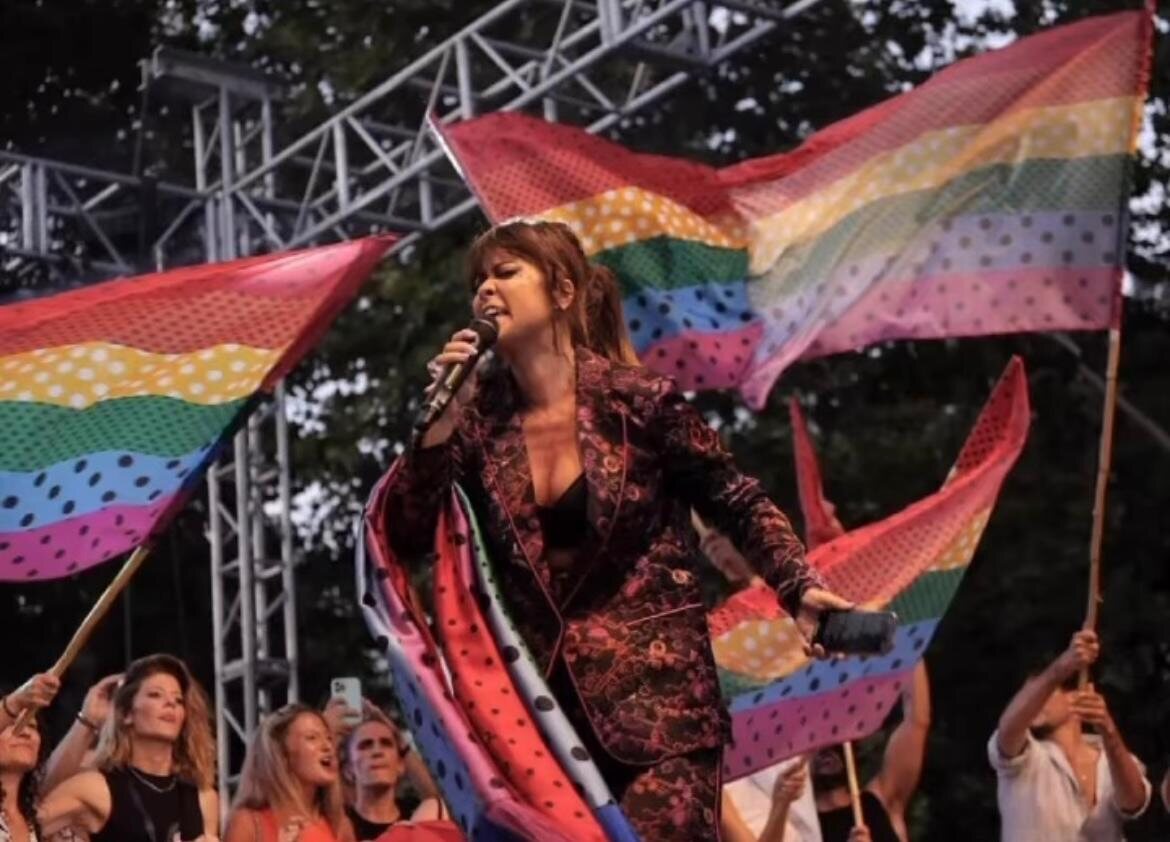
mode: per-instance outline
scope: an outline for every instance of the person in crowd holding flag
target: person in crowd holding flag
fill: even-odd
[[[721,829],[725,842],[822,842],[812,790],[808,780],[808,757],[798,756],[770,766],[756,773],[724,785],[722,792]],[[733,590],[760,587],[763,582],[726,535],[704,521],[698,513],[692,510],[691,519],[702,553]]]
[[[756,773],[724,785],[722,792],[721,829],[725,842],[822,842],[811,786],[808,780],[807,756],[798,756],[770,766]],[[726,535],[705,522],[698,513],[692,510],[691,519],[703,555],[735,591],[762,586],[763,582]]]
[[[768,842],[857,842],[842,747],[834,746],[819,751],[812,757],[810,786],[804,759],[784,762],[725,786],[725,836],[735,841]],[[920,780],[931,717],[928,678],[924,663],[919,663],[903,694],[903,718],[887,741],[881,768],[861,793],[866,839],[876,842],[909,842],[906,811]],[[759,796],[765,785],[770,782],[771,803],[761,807]],[[738,831],[740,835],[728,834],[728,827]]]
[[[798,756],[766,768],[754,774],[724,785],[723,796],[722,830],[724,842],[821,842],[822,839],[809,777],[807,756]]]
[[[1089,684],[1078,690],[1078,674],[1098,660],[1099,644],[1095,631],[1081,630],[1073,635],[1068,648],[1039,673],[1030,677],[1009,703],[988,743],[989,760],[997,775],[1002,842],[1025,842],[1077,840],[1084,842],[1117,842],[1123,839],[1124,823],[1145,813],[1153,790],[1138,759],[1128,750],[1102,696]],[[1093,728],[1097,734],[1083,734],[1084,725]]]
[[[169,655],[157,654],[132,661],[113,696],[112,707],[101,729],[92,769],[75,774],[47,793],[38,814],[46,837],[72,826],[88,832],[91,842],[170,842],[177,837],[183,841],[217,839],[219,813],[215,782],[215,750],[206,695],[182,661]]]
[[[353,832],[345,815],[337,755],[331,731],[321,713],[303,704],[290,704],[266,717],[249,747],[233,809],[228,821],[224,842],[353,842]]]
[[[114,694],[125,676],[119,673],[104,678],[90,687],[85,696],[80,710],[63,738],[54,748],[46,765],[42,787],[44,791],[50,791],[58,784],[84,769],[92,768],[99,736],[112,708]]]
[[[865,824],[874,842],[910,842],[905,813],[920,781],[932,715],[929,682],[925,662],[920,660],[902,690],[902,720],[893,730],[886,744],[880,769],[862,790],[861,801]],[[844,842],[852,839],[850,832],[854,822],[843,749],[837,746],[821,750],[812,760],[812,779],[822,836],[825,842]]]
[[[0,726],[0,842],[37,842],[42,839],[37,818],[38,784],[36,770],[40,763],[42,744],[38,717],[34,713],[17,729],[15,722],[7,722]],[[56,686],[53,681],[39,686],[35,676],[31,683],[31,687],[40,687],[41,693],[23,696],[13,693],[23,706],[38,709],[50,700]],[[30,687],[26,682],[22,690]]]
[[[665,377],[649,373],[637,360],[624,322],[619,288],[610,270],[588,262],[574,233],[561,222],[511,222],[482,234],[471,247],[468,261],[474,314],[499,324],[496,358],[427,431],[420,447],[402,456],[387,479],[385,525],[396,553],[406,556],[428,552],[437,515],[451,480],[462,482],[481,521],[511,615],[621,807],[644,841],[717,838],[720,750],[729,737],[729,718],[721,702],[689,531],[690,508],[733,538],[810,638],[821,610],[850,606],[823,588],[804,562],[803,547],[784,516],[755,481],[741,473],[713,430]],[[470,358],[476,350],[474,331],[458,331],[429,365],[433,375]]]
[[[0,729],[13,725],[19,717],[22,710],[28,709],[35,713],[51,704],[60,688],[60,679],[52,673],[40,673],[31,677],[16,690],[6,695],[0,695]]]

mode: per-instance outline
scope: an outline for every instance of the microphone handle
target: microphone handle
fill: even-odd
[[[418,446],[429,429],[443,414],[478,363],[482,353],[476,353],[463,362],[447,366],[441,373],[437,381],[437,387],[420,411],[414,424],[413,446]]]
[[[416,418],[412,440],[412,448],[419,446],[426,432],[445,411],[471,373],[474,371],[483,353],[492,347],[498,338],[498,325],[492,319],[474,318],[468,328],[478,336],[474,353],[463,362],[449,365],[440,373],[435,390],[420,411]]]

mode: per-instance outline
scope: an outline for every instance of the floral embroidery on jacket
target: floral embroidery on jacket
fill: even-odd
[[[403,556],[429,552],[440,503],[451,480],[461,482],[476,508],[514,621],[547,674],[562,653],[584,709],[602,745],[620,762],[647,763],[724,743],[729,734],[729,721],[721,699],[695,567],[706,562],[695,556],[693,540],[683,532],[689,507],[730,537],[792,612],[806,588],[819,582],[804,562],[803,548],[787,520],[754,479],[740,472],[719,437],[668,380],[639,367],[618,364],[577,348],[577,433],[587,489],[587,537],[573,568],[553,571],[546,563],[515,390],[505,370],[486,379],[474,404],[465,410],[456,431],[445,444],[405,456],[387,492],[385,516],[391,541]]]

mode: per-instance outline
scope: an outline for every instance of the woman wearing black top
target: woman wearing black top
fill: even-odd
[[[72,776],[49,793],[38,812],[46,837],[67,827],[77,827],[89,834],[91,842],[165,842],[215,839],[218,826],[218,800],[214,790],[215,754],[206,697],[181,660],[165,655],[154,655],[132,662],[113,698],[113,710],[103,726],[93,768]]]
[[[360,842],[377,839],[384,832],[399,822],[445,818],[441,802],[436,798],[422,799],[399,792],[399,785],[406,773],[405,756],[408,750],[395,727],[383,718],[371,717],[362,722],[348,737],[345,743],[345,773],[353,787],[354,803],[348,805],[346,810],[354,829],[355,838]]]

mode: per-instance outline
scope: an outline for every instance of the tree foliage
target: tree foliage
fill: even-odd
[[[1062,644],[1083,618],[1088,541],[1103,396],[1085,374],[1104,369],[1103,336],[1075,336],[1084,359],[1042,335],[945,342],[902,342],[794,366],[782,379],[765,410],[752,417],[728,394],[699,395],[701,408],[719,420],[743,466],[758,475],[788,511],[797,511],[785,398],[796,393],[809,412],[823,460],[828,492],[849,527],[883,517],[938,487],[989,390],[1013,353],[1024,357],[1035,408],[1029,444],[1006,485],[971,571],[929,654],[937,706],[926,772],[912,822],[916,839],[986,839],[996,837],[994,779],[984,755],[994,720],[1026,672]],[[0,126],[8,145],[31,153],[126,169],[141,107],[134,60],[166,43],[250,63],[287,80],[292,94],[283,123],[292,136],[433,46],[492,3],[426,2],[166,0],[69,3],[8,0],[0,10],[0,60],[5,71]],[[354,599],[349,562],[353,523],[372,484],[404,441],[428,356],[467,315],[460,251],[484,220],[476,218],[426,238],[407,263],[391,262],[290,382],[297,433],[294,447],[303,566],[299,570],[303,685],[314,699],[331,675],[378,671]],[[1089,0],[987,3],[979,16],[960,14],[949,0],[826,0],[766,41],[616,128],[613,135],[638,149],[723,163],[792,148],[813,131],[905,89],[957,58],[1058,23],[1135,4]],[[1133,750],[1160,776],[1170,748],[1170,540],[1162,519],[1170,494],[1170,451],[1128,414],[1119,415],[1107,517],[1103,663],[1097,677]],[[1135,184],[1130,261],[1135,293],[1127,300],[1121,393],[1163,429],[1170,427],[1170,296],[1167,283],[1170,243],[1164,186],[1170,179],[1169,59],[1161,37]],[[67,709],[87,682],[122,663],[129,627],[133,654],[161,647],[184,654],[211,680],[207,548],[200,534],[202,501],[193,503],[134,587],[128,618],[108,621],[67,684]],[[10,682],[49,662],[113,571],[102,568],[67,581],[0,590],[0,637],[24,641],[20,656],[5,660],[0,681]],[[182,177],[182,115],[151,112],[148,167]],[[1131,830],[1131,839],[1157,839],[1167,823],[1154,814]]]

